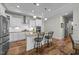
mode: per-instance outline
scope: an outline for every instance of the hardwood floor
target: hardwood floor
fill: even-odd
[[[47,45],[43,45],[41,49],[39,50],[41,50],[39,54],[40,55],[69,55],[75,52],[75,50],[73,48],[73,44],[71,39],[69,35],[68,37],[63,40],[53,39],[52,46],[48,47],[45,46]],[[20,41],[14,42],[10,44],[10,48],[7,54],[10,55],[37,55],[36,49],[32,49],[32,50],[26,52],[26,42],[27,41],[24,40]]]
[[[52,49],[46,53],[44,54],[53,55],[67,55],[75,52],[73,48],[73,44],[71,39],[69,35],[68,37],[63,40],[57,40],[53,41],[54,44],[52,45],[55,45],[54,49]]]
[[[26,53],[26,40],[18,40],[20,41],[11,42],[10,45],[7,55],[20,55],[24,54],[25,51]]]
[[[71,39],[69,35],[68,37],[63,40],[53,39],[52,46],[48,47],[45,47],[45,45],[43,46],[41,50],[42,50],[39,55],[69,55],[75,53],[75,50],[73,48],[73,44]],[[35,49],[32,50],[28,52],[27,53],[27,54],[32,55],[37,55],[37,51],[36,53]]]

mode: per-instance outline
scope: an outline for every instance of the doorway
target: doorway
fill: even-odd
[[[73,13],[69,13],[68,15],[63,16],[64,22],[64,38],[66,38],[69,34],[72,35],[73,33]]]

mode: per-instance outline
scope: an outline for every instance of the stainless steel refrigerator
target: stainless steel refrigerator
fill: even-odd
[[[6,54],[9,48],[9,32],[8,21],[7,17],[0,15],[0,55],[2,55]]]

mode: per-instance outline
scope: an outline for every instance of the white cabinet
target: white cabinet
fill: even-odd
[[[23,24],[23,17],[22,16],[14,15],[10,15],[10,26],[22,26]]]
[[[19,32],[15,33],[10,33],[10,40],[9,41],[11,42],[21,40],[25,39],[25,33]]]
[[[30,20],[30,26],[35,27],[36,26],[35,22],[36,24],[35,20]]]
[[[42,26],[42,20],[36,20],[36,26]]]
[[[4,15],[5,17],[5,9],[2,5],[1,3],[0,6],[0,15]]]
[[[26,51],[28,51],[34,48],[34,45],[35,41],[34,40],[34,36],[29,35],[28,37],[27,35],[27,43],[26,47],[27,47]]]

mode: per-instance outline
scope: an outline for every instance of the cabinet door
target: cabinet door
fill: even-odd
[[[36,26],[42,26],[42,20],[36,20]]]
[[[30,26],[35,27],[35,20],[30,20]]]

